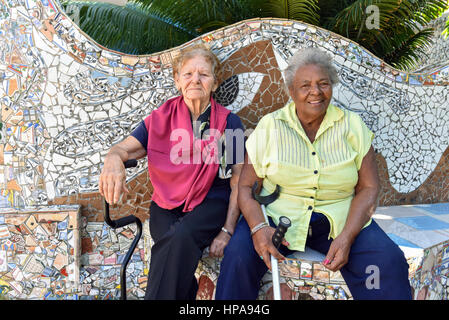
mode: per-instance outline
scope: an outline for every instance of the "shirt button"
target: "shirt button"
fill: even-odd
[[[313,208],[314,207],[310,206],[309,205],[308,210],[312,210]]]
[[[314,170],[314,174],[318,174],[318,170]]]

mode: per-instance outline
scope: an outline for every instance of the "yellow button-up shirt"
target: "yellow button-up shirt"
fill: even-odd
[[[277,225],[280,216],[288,216],[292,223],[284,238],[290,243],[289,249],[304,251],[312,211],[324,214],[330,222],[331,228],[329,238],[334,238],[339,235],[345,224],[358,179],[358,173],[363,159],[371,145],[374,136],[357,113],[342,109],[330,104],[313,143],[308,138],[297,116],[294,102],[290,102],[284,107],[263,117],[245,144],[250,162],[254,167],[257,176],[264,179],[261,195],[267,195],[274,191],[277,183],[281,188],[278,199],[266,207],[266,212]]]

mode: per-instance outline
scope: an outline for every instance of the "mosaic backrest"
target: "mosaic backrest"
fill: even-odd
[[[103,48],[83,33],[62,11],[57,1],[47,0],[0,1],[0,100],[1,106],[0,167],[0,207],[24,207],[54,203],[81,203],[92,220],[100,220],[94,212],[99,205],[97,183],[103,159],[109,148],[129,134],[143,118],[167,99],[177,94],[171,75],[171,62],[181,48],[196,43],[207,43],[224,64],[225,80],[217,94],[218,101],[241,117],[247,129],[254,127],[262,116],[283,106],[289,99],[283,88],[282,71],[287,59],[299,48],[316,46],[332,54],[341,82],[334,90],[333,103],[358,113],[375,133],[374,146],[377,152],[382,184],[381,204],[393,204],[403,202],[429,202],[447,201],[449,197],[447,172],[448,168],[449,117],[448,106],[449,65],[432,61],[436,67],[427,73],[415,74],[395,70],[357,44],[323,29],[299,22],[277,19],[259,19],[244,21],[207,34],[179,47],[151,55],[129,56]],[[148,184],[145,161],[140,161],[138,167],[129,171],[129,180],[138,207],[147,207],[151,188]]]

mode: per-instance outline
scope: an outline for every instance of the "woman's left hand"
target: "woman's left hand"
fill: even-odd
[[[334,272],[340,270],[348,261],[349,253],[351,248],[352,242],[349,237],[342,233],[333,240],[324,261],[323,260],[323,265],[328,269]]]
[[[357,236],[364,226],[369,220],[375,211],[379,189],[379,184],[374,150],[372,145],[362,161],[361,167],[358,173],[358,182],[355,188],[355,195],[352,201],[343,231],[332,242],[323,264],[328,269],[335,272],[343,267],[347,263],[351,247]]]
[[[219,232],[219,233],[214,239],[211,244],[209,248],[209,256],[212,257],[222,257],[224,249],[227,245],[231,237],[230,235],[222,231]]]

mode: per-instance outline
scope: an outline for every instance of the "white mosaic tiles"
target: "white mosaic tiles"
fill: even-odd
[[[0,148],[0,206],[7,209],[44,205],[56,197],[97,191],[97,181],[103,158],[110,146],[122,139],[152,110],[169,97],[177,94],[171,78],[171,61],[180,48],[144,56],[127,56],[98,46],[61,12],[58,2],[50,0],[2,0],[0,4],[0,102],[1,109]],[[326,50],[334,56],[341,82],[334,92],[334,103],[359,113],[376,135],[373,145],[386,159],[392,185],[400,192],[410,192],[419,187],[435,168],[449,142],[448,102],[449,66],[446,49],[449,42],[436,33],[437,42],[428,57],[423,57],[423,65],[419,74],[400,72],[391,68],[354,43],[320,28],[285,20],[256,19],[243,22],[210,33],[192,42],[206,42],[224,62],[240,50],[261,41],[270,41],[279,69],[283,69],[289,56],[301,47],[316,46]],[[0,280],[0,293],[13,298],[78,299],[108,299],[116,296],[119,289],[119,265],[133,228],[112,232],[102,223],[84,222],[81,233],[83,252],[79,258],[79,276],[75,276],[63,267],[75,258],[70,250],[70,232],[58,224],[52,236],[58,240],[60,258],[31,249],[49,231],[18,234],[9,228],[0,213],[0,272],[9,276],[8,287]],[[250,71],[237,74],[226,80],[216,98],[234,112],[240,112],[251,104],[261,89],[265,76],[263,72]],[[447,280],[447,244],[436,249],[435,267],[429,267],[414,278],[416,289],[430,285],[432,297],[447,297],[439,284]],[[142,299],[146,282],[149,243],[140,243],[129,266],[130,298]],[[311,263],[310,271],[288,284],[297,292],[304,291],[317,298],[349,299],[350,294],[336,282],[333,287],[308,285],[313,267]],[[129,169],[129,180],[147,169],[143,160],[136,169]],[[206,259],[196,274],[209,273],[218,261],[209,264]],[[38,274],[45,278],[36,284],[29,281]],[[18,264],[12,263],[13,249],[18,253]],[[78,281],[77,290],[71,289],[70,282]],[[317,269],[317,276],[326,276]]]
[[[117,142],[130,132],[144,116],[166,99],[176,94],[171,77],[171,60],[179,48],[147,56],[127,56],[99,47],[61,12],[57,1],[13,0],[0,2],[0,98],[2,110],[2,123],[0,143],[3,160],[0,164],[0,207],[22,207],[44,204],[56,197],[97,190],[97,181],[103,157],[111,145]],[[376,134],[374,146],[386,159],[392,185],[400,192],[410,192],[420,186],[433,170],[448,146],[448,75],[449,65],[442,66],[428,74],[409,74],[392,69],[357,45],[325,30],[297,22],[263,19],[244,22],[211,33],[194,41],[207,42],[223,61],[242,48],[261,40],[271,40],[281,70],[286,60],[295,50],[305,46],[318,46],[332,54],[340,74],[341,84],[335,89],[334,102],[338,105],[358,112]],[[227,107],[236,113],[251,102],[262,79],[262,74],[248,73],[235,76],[240,92]],[[130,174],[130,180],[145,169],[146,164],[143,160]]]

